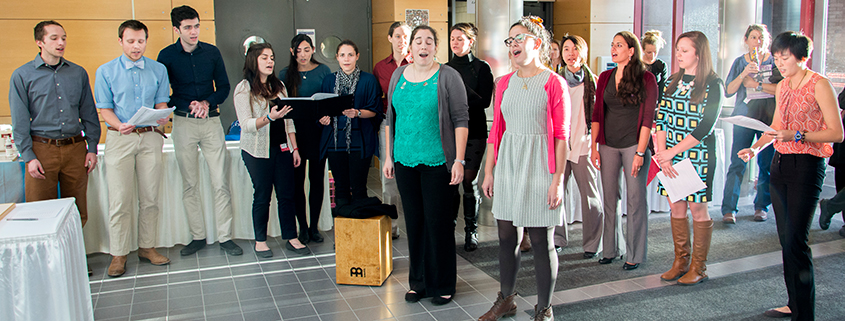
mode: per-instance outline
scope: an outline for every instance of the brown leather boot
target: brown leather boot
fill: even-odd
[[[680,285],[692,285],[697,284],[708,279],[706,272],[706,263],[711,241],[713,225],[713,220],[701,222],[693,221],[693,244],[692,261],[690,265],[690,271],[677,280]]]
[[[503,297],[503,293],[499,292],[497,298],[490,310],[483,315],[477,320],[482,321],[495,321],[499,319],[504,316],[514,316],[516,313],[517,307],[515,303],[513,302],[516,295],[516,293],[511,294],[507,297]]]
[[[160,254],[153,248],[139,248],[138,255],[139,259],[144,259],[150,261],[151,264],[156,265],[165,265],[170,263],[170,259]]]
[[[113,277],[119,277],[125,273],[125,265],[127,258],[124,254],[124,256],[114,256],[109,266],[108,271],[108,276]]]
[[[553,321],[554,318],[552,312],[551,306],[546,307],[540,310],[539,311],[537,305],[535,305],[534,311],[535,311],[533,320],[536,321]]]
[[[674,281],[689,271],[690,257],[690,237],[689,222],[687,218],[671,218],[671,226],[674,245],[675,258],[671,269],[661,275],[661,279],[668,281]]]

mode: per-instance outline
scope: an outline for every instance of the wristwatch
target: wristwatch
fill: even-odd
[[[362,114],[360,109],[358,109],[357,112],[357,117],[360,118]]]
[[[464,160],[455,159],[455,162],[462,164],[464,166],[466,165],[466,161]]]
[[[804,136],[800,131],[796,131],[796,134],[794,136],[794,141],[797,142],[801,142],[803,140]]]
[[[635,153],[637,156],[644,157],[645,155],[645,153],[643,152],[636,151]]]
[[[760,82],[756,88],[757,91],[763,91],[763,87],[762,84],[764,83]]]

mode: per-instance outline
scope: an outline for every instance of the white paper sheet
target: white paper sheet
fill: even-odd
[[[722,117],[719,119],[725,121],[732,124],[751,129],[764,132],[769,131],[774,131],[774,129],[759,120],[744,116],[732,116],[728,117]]]
[[[678,174],[675,178],[668,178],[662,171],[657,173],[657,176],[663,186],[666,190],[669,196],[670,202],[674,203],[706,187],[706,185],[700,178],[689,159],[688,158],[672,165],[673,167]]]
[[[177,107],[173,107],[164,109],[153,109],[146,107],[141,107],[130,119],[127,123],[136,126],[158,126],[156,121],[159,119],[168,117]]]
[[[320,100],[337,97],[339,96],[338,94],[330,93],[316,93],[309,97],[285,97],[282,99],[289,100],[311,100],[315,101]]]

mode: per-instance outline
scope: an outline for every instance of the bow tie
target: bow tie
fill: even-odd
[[[145,64],[144,63],[144,59],[139,59],[139,60],[132,62],[134,61],[124,61],[124,66],[125,64],[126,69],[130,69],[133,67],[137,67],[141,69],[144,69]]]

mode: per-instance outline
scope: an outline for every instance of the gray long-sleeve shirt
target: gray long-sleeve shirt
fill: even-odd
[[[100,136],[100,125],[93,98],[88,75],[84,68],[62,58],[55,69],[44,62],[39,53],[34,60],[23,65],[15,70],[11,76],[9,98],[15,142],[24,161],[28,162],[37,158],[32,149],[32,135],[53,139],[62,139],[77,136],[84,131],[89,153],[97,153],[97,146]]]

